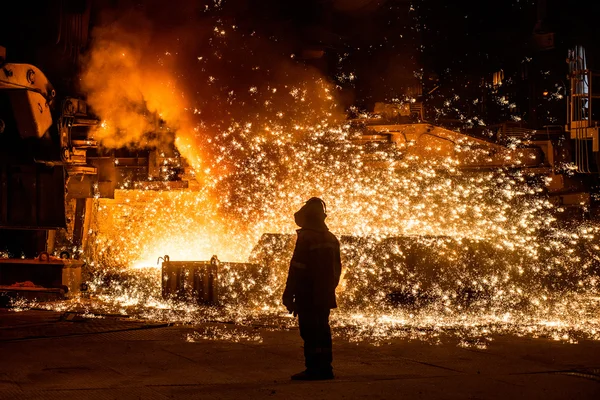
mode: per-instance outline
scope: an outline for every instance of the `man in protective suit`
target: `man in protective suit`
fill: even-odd
[[[326,213],[326,205],[321,199],[313,197],[294,215],[296,224],[302,228],[297,231],[297,241],[291,261],[283,298],[283,303],[289,312],[298,315],[300,335],[304,341],[304,353],[306,370],[292,376],[292,380],[320,380],[333,378],[332,359],[332,338],[329,323],[330,310],[337,307],[335,291],[340,279],[341,271],[340,245],[338,240],[328,229],[325,223]]]

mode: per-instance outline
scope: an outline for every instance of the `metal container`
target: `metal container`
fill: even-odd
[[[162,296],[166,299],[176,299],[181,300],[194,301],[200,304],[219,304],[218,287],[218,281],[219,261],[217,257],[213,256],[210,261],[171,261],[168,255],[163,256],[162,271]]]

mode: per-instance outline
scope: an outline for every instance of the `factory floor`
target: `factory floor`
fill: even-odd
[[[539,399],[600,399],[600,342],[583,341],[576,344],[565,344],[550,340],[506,336],[496,337],[483,349],[459,347],[456,342],[442,340],[440,344],[416,340],[397,340],[378,346],[339,340],[334,343],[334,363],[336,378],[332,381],[306,382],[290,381],[290,375],[302,369],[302,344],[297,330],[282,330],[264,326],[244,327],[228,324],[174,325],[132,320],[117,317],[89,318],[76,314],[37,310],[20,311],[0,309],[0,399],[253,399],[257,398],[306,399]]]

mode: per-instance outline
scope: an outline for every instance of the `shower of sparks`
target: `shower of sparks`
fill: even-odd
[[[101,271],[91,285],[101,309],[153,319],[184,322],[231,322],[244,325],[266,320],[279,327],[291,327],[295,320],[288,318],[279,303],[294,242],[293,212],[311,195],[322,196],[328,204],[330,228],[342,242],[344,273],[338,292],[340,310],[332,317],[335,334],[352,341],[382,344],[395,338],[437,341],[449,335],[459,337],[461,346],[485,347],[494,335],[507,333],[550,338],[572,344],[582,339],[600,340],[598,238],[600,227],[584,224],[568,229],[558,227],[556,219],[560,212],[543,193],[544,179],[531,183],[522,172],[506,169],[474,173],[462,172],[457,161],[404,160],[396,149],[376,150],[377,163],[373,163],[373,152],[353,143],[348,129],[308,129],[302,139],[265,140],[255,131],[257,145],[241,157],[233,155],[238,146],[213,141],[232,168],[231,176],[221,176],[198,190],[169,191],[118,190],[114,200],[98,199],[94,229],[94,268]],[[222,262],[218,276],[221,307],[196,306],[191,302],[166,301],[160,297],[160,265],[157,258],[168,254],[172,260],[207,260],[216,254]],[[108,271],[118,271],[116,280]]]
[[[296,67],[278,66],[268,57],[250,52],[246,64],[253,71],[239,76],[262,76],[262,81],[229,86],[219,68],[232,68],[225,52],[237,48],[226,43],[240,34],[219,22],[214,27],[207,51],[192,57],[195,65],[203,65],[195,77],[169,76],[167,67],[183,56],[177,51],[159,52],[159,70],[143,58],[150,53],[134,40],[123,44],[113,30],[99,42],[83,77],[92,106],[105,121],[97,134],[104,145],[156,144],[146,115],[155,114],[174,130],[176,146],[194,172],[189,189],[172,191],[130,190],[136,185],[129,181],[110,199],[95,199],[88,261],[92,298],[53,304],[52,309],[124,314],[141,318],[185,323],[230,322],[241,325],[260,324],[286,328],[296,323],[279,304],[294,243],[293,213],[311,196],[322,197],[328,206],[328,226],[341,239],[344,271],[338,293],[340,309],[331,316],[334,334],[352,341],[379,344],[397,338],[438,341],[446,335],[458,337],[461,346],[484,348],[494,335],[507,333],[549,338],[572,344],[582,339],[600,340],[600,271],[599,226],[583,224],[566,229],[556,222],[562,210],[546,195],[546,178],[532,175],[507,159],[507,167],[493,170],[467,171],[461,163],[470,158],[482,160],[481,150],[467,139],[455,143],[454,152],[460,159],[427,148],[431,157],[408,156],[404,148],[385,143],[359,144],[361,127],[342,119],[335,99],[340,88]],[[219,274],[220,306],[210,307],[161,297],[160,257],[167,255],[174,261],[208,260],[215,254],[222,262]],[[225,340],[243,337],[218,330],[192,334],[190,341],[210,337]],[[187,86],[212,94],[201,102],[180,90]],[[438,113],[460,112],[455,94]],[[137,76],[123,94],[122,83],[130,74]],[[483,119],[460,116],[471,124],[485,126]],[[350,70],[337,78],[341,81],[356,79]],[[510,107],[513,100],[499,96],[498,104]],[[107,81],[106,69],[122,71]],[[279,69],[286,71],[282,83],[276,80]],[[219,121],[210,120],[218,111],[223,114]],[[510,144],[518,155],[520,142]],[[245,340],[258,341],[259,336],[248,336]],[[290,76],[302,76],[295,83]]]

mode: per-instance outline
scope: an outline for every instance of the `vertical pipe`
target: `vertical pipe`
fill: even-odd
[[[55,244],[56,230],[52,229],[47,231],[46,242],[46,252],[49,254],[53,254],[55,248]]]
[[[588,84],[588,91],[587,95],[588,101],[588,126],[591,127],[592,125],[592,98],[593,100],[592,91],[592,74],[591,70],[587,70]]]
[[[82,241],[81,248],[83,252],[84,257],[89,254],[89,234],[93,212],[93,198],[86,198],[85,201],[84,217],[83,224]]]

